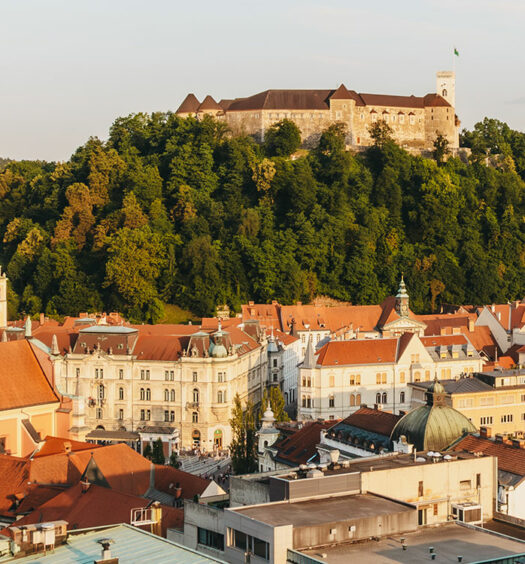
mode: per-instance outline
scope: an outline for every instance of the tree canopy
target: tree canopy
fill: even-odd
[[[55,315],[75,315],[82,311],[117,309],[136,322],[160,320],[164,303],[176,304],[200,316],[213,314],[217,304],[227,304],[236,312],[245,301],[307,301],[319,294],[358,304],[379,303],[394,291],[404,271],[415,312],[438,310],[442,303],[492,303],[522,298],[525,292],[525,135],[498,121],[486,119],[462,134],[463,143],[473,151],[468,163],[438,154],[440,163],[407,153],[393,142],[387,128],[378,129],[374,146],[357,155],[345,149],[344,131],[333,125],[322,134],[317,147],[292,161],[288,156],[296,147],[297,138],[290,125],[282,121],[267,135],[265,144],[259,146],[248,136],[231,137],[221,121],[177,117],[170,113],[133,114],[115,120],[106,143],[92,137],[65,162],[4,161],[0,170],[0,260],[10,279],[9,298],[10,315],[44,312]]]

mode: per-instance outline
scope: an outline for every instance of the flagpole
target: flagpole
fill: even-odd
[[[455,50],[456,49],[454,46],[453,51],[453,55],[452,53],[453,59],[453,72],[455,76],[455,61],[456,57]]]

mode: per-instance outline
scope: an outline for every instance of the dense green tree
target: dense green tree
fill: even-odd
[[[264,149],[268,156],[273,157],[287,157],[296,151],[301,146],[301,132],[295,123],[291,120],[287,119],[283,119],[269,127],[265,134]]]
[[[273,386],[268,389],[265,389],[263,395],[259,412],[259,418],[261,420],[269,404],[275,419],[278,422],[290,421],[289,416],[285,409],[285,401],[281,389],[277,386]]]
[[[255,472],[257,469],[257,454],[256,431],[252,402],[247,403],[244,409],[243,409],[239,395],[237,393],[234,398],[234,405],[232,409],[232,416],[230,420],[230,424],[232,431],[232,440],[230,448],[233,470],[235,474],[243,474]]]
[[[165,464],[165,458],[162,439],[160,437],[155,441],[154,441],[152,450],[151,461],[155,464]]]

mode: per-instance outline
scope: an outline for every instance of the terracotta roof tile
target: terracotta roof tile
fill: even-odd
[[[152,502],[147,499],[91,484],[84,494],[82,484],[77,484],[55,496],[24,517],[16,521],[16,526],[48,521],[63,520],[68,521],[68,529],[80,529],[120,523],[129,523],[131,516],[131,508],[146,507]]]
[[[200,495],[204,492],[211,482],[210,480],[197,476],[169,466],[155,465],[155,486],[158,490],[176,497],[175,489],[178,487],[182,488],[182,499],[192,499],[196,495]]]
[[[326,429],[334,424],[334,421],[326,421],[322,422],[316,421],[315,422],[307,423],[300,429],[291,435],[277,441],[272,447],[278,450],[276,458],[294,466],[305,463],[315,455],[317,451],[316,446],[320,441],[320,434],[321,430]]]
[[[498,457],[498,469],[521,476],[525,476],[525,449],[516,448],[502,443],[497,443],[492,440],[473,435],[469,435],[452,445],[452,450],[457,451],[481,452],[486,455]]]
[[[175,114],[188,113],[196,113],[199,107],[200,103],[196,97],[193,93],[189,93],[183,101],[177,110]]]
[[[214,110],[222,110],[221,106],[209,95],[207,95],[199,106],[198,109],[199,112],[203,111]]]
[[[183,350],[187,347],[189,341],[189,337],[185,337],[152,335],[141,335],[138,339],[133,351],[138,360],[159,360],[174,361],[178,360],[181,355]]]
[[[0,410],[6,410],[29,406],[59,402],[59,399],[51,387],[29,343],[25,339],[20,341],[14,341],[0,344],[0,388],[2,392],[0,396]]]
[[[19,505],[14,512],[17,515],[23,515],[31,512],[64,491],[64,487],[58,486],[52,486],[30,485],[26,494]]]
[[[75,452],[85,450],[92,450],[101,447],[97,445],[80,441],[76,441],[71,439],[50,436],[46,436],[42,444],[36,452],[30,457],[33,458],[57,454],[63,454],[69,452]]]
[[[395,363],[398,343],[398,338],[385,338],[383,339],[367,339],[343,341],[332,341],[327,343],[318,351],[317,364],[323,366],[376,364]]]
[[[19,458],[7,455],[0,455],[0,514],[5,515],[12,507],[15,499],[14,495],[23,492],[25,496],[28,487],[30,463],[27,459]]]
[[[345,424],[354,426],[364,430],[369,431],[390,437],[392,430],[401,417],[392,413],[376,409],[362,407],[340,422]]]

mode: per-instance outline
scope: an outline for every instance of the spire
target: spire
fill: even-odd
[[[51,354],[54,355],[59,355],[59,350],[57,338],[56,334],[53,334],[51,346]]]
[[[25,338],[31,338],[32,336],[32,328],[31,317],[28,315],[26,318],[24,326],[25,332]]]
[[[316,364],[315,352],[311,333],[310,333],[303,363],[303,368],[315,368]]]
[[[404,317],[409,317],[409,296],[407,292],[405,283],[403,275],[402,275],[397,294],[395,298],[395,309],[399,316]]]

